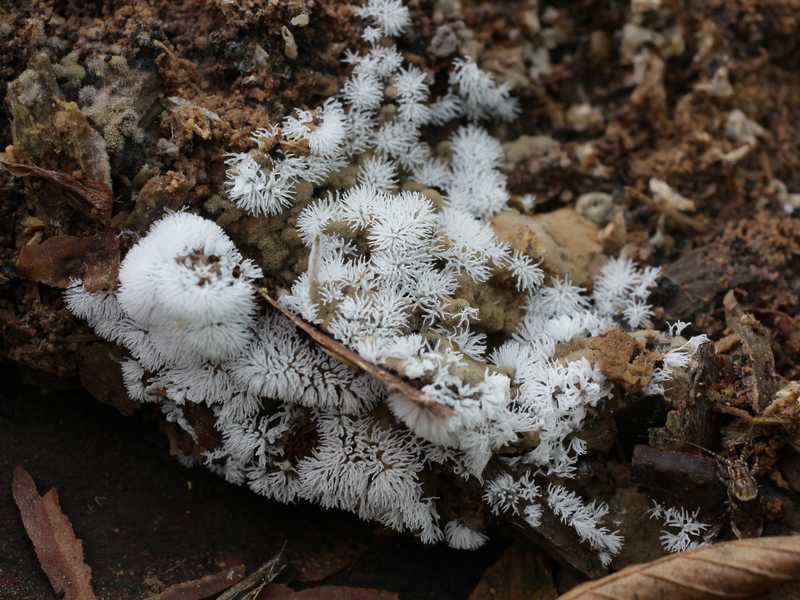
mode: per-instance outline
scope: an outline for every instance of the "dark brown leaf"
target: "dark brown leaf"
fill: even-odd
[[[64,600],[92,600],[96,598],[91,585],[91,569],[84,561],[82,544],[76,537],[70,522],[61,510],[56,489],[49,490],[44,496],[40,496],[33,480],[29,474],[23,467],[18,465],[13,472],[12,493],[27,533],[33,544],[38,559],[56,594],[63,594]]]
[[[273,581],[286,567],[286,562],[284,554],[285,544],[275,557],[266,562],[255,571],[219,596],[218,600],[255,600],[260,597],[262,591],[269,586]]]
[[[129,397],[124,386],[119,365],[121,357],[105,343],[90,343],[81,345],[78,351],[79,359],[78,367],[81,384],[95,399],[102,403],[113,407],[125,416],[130,416],[139,410],[142,405]]]
[[[221,436],[214,426],[213,413],[206,405],[192,403],[185,406],[185,415],[195,432],[196,439],[174,423],[163,418],[159,418],[159,429],[167,436],[171,456],[189,455],[199,458],[203,452],[212,450],[220,445],[222,440]],[[151,394],[156,390],[150,388],[146,391]],[[159,396],[164,390],[158,390]]]
[[[147,600],[203,600],[224,591],[243,579],[245,571],[244,565],[238,564],[226,568],[217,573],[211,574],[198,579],[173,585],[158,594],[148,597]]]
[[[342,537],[331,540],[327,539],[324,544],[319,544],[313,549],[304,544],[305,548],[298,553],[296,544],[288,560],[289,566],[289,577],[291,581],[305,583],[322,581],[340,572],[354,564],[364,550],[363,546],[355,539],[348,537]]]
[[[265,588],[256,600],[399,600],[399,596],[395,593],[383,590],[342,586],[323,586],[305,589],[300,591],[292,591],[288,586],[273,585]]]
[[[271,297],[266,289],[261,288],[259,292],[266,301],[290,320],[325,351],[336,359],[371,375],[386,386],[387,391],[401,394],[410,400],[424,407],[433,414],[440,417],[449,417],[454,413],[451,409],[434,401],[421,391],[405,381],[399,376],[379,366],[365,360],[359,355],[342,344],[287,310],[278,302]]]
[[[61,186],[67,193],[67,198],[71,200],[75,207],[92,218],[106,224],[110,222],[112,211],[113,192],[105,183],[81,180],[61,172],[12,161],[7,155],[0,153],[0,164],[16,177],[23,177],[34,176],[42,178]]]
[[[61,236],[50,238],[41,243],[24,246],[17,257],[15,269],[24,278],[51,286],[64,289],[68,286],[71,278],[81,278],[89,291],[101,289],[112,289],[116,283],[119,266],[119,245],[116,237],[110,232],[102,236],[89,237]]]
[[[263,587],[255,597],[254,600],[276,600],[284,598],[292,598],[296,591],[284,584],[276,583],[270,583]]]
[[[694,551],[671,555],[652,562],[633,566],[599,580],[584,584],[561,596],[560,600],[691,600],[759,597],[776,588],[800,581],[800,535],[741,540],[703,547]]]

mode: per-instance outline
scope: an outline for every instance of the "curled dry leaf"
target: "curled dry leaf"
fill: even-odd
[[[800,535],[741,540],[708,546],[692,551],[668,556],[652,562],[633,566],[599,580],[584,584],[561,596],[560,600],[692,600],[760,597],[770,591],[800,581]]]
[[[66,196],[74,204],[76,208],[94,219],[106,224],[110,222],[112,211],[112,189],[103,182],[81,180],[64,173],[32,165],[20,163],[10,160],[6,154],[0,153],[0,164],[16,177],[36,176],[57,184],[67,192]]]
[[[443,418],[451,416],[454,412],[449,408],[434,401],[420,390],[408,383],[399,376],[379,366],[365,360],[359,355],[345,346],[284,308],[281,304],[271,297],[266,289],[262,288],[258,292],[269,304],[289,319],[296,326],[305,333],[326,352],[338,360],[353,367],[369,374],[385,385],[389,392],[401,394],[413,402],[423,406],[433,414]]]
[[[44,496],[40,496],[32,477],[22,466],[16,466],[14,472],[12,483],[12,493],[16,504],[20,512],[25,529],[34,546],[37,557],[56,594],[63,595],[64,600],[96,600],[91,585],[91,569],[84,561],[82,544],[76,537],[70,521],[61,510],[56,489],[49,490]]]

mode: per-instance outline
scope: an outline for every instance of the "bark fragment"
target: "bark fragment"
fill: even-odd
[[[643,445],[637,445],[634,450],[632,464],[635,481],[659,497],[669,499],[670,503],[682,505],[686,503],[686,499],[691,499],[693,505],[713,508],[721,508],[724,497],[719,481],[716,461],[701,455],[665,450]]]
[[[770,404],[778,387],[778,378],[775,372],[775,364],[767,330],[758,322],[752,314],[745,313],[736,299],[734,292],[731,290],[726,294],[723,302],[728,326],[738,335],[749,364],[744,378],[746,386],[749,388],[750,404],[754,415],[759,415]]]

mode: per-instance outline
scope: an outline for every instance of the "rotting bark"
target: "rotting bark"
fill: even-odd
[[[683,442],[706,448],[713,448],[717,431],[717,416],[713,409],[717,394],[713,388],[722,380],[722,368],[716,357],[714,343],[705,343],[700,346],[692,359],[693,364],[688,371],[679,370],[668,386],[664,397],[671,403],[673,408],[668,414],[664,432],[655,433],[655,438],[666,447],[681,447]]]
[[[743,351],[747,358],[748,364],[744,373],[745,384],[749,391],[750,407],[754,415],[760,415],[765,408],[771,403],[779,385],[778,377],[775,372],[774,358],[767,331],[755,318],[752,314],[745,313],[736,299],[734,292],[730,290],[725,296],[724,301],[725,314],[728,325],[737,335],[741,341]]]
[[[637,445],[634,451],[632,466],[634,480],[653,495],[663,499],[667,499],[673,504],[681,505],[691,500],[692,505],[708,508],[712,514],[721,508],[724,500],[724,490],[719,480],[717,461],[701,455],[660,449],[644,445]]]

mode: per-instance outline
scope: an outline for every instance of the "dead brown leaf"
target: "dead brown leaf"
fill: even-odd
[[[81,385],[99,402],[113,407],[124,416],[131,416],[142,408],[141,404],[131,399],[127,394],[119,367],[120,356],[105,343],[82,343],[78,351],[79,361],[78,368]]]
[[[540,548],[555,560],[568,566],[587,578],[595,579],[604,576],[608,571],[602,564],[597,554],[580,541],[574,529],[564,523],[551,511],[545,510],[542,514],[540,525],[535,528],[530,527],[522,517],[513,517],[511,522],[519,528],[525,537],[529,538],[535,546]]]
[[[193,580],[172,585],[160,593],[149,597],[145,600],[203,600],[220,593],[243,579],[245,571],[244,565],[238,564],[226,568],[216,573]]]
[[[83,212],[92,218],[106,224],[110,222],[112,211],[112,190],[104,183],[93,181],[84,181],[62,172],[47,169],[33,165],[20,163],[10,160],[7,154],[0,153],[0,164],[16,177],[36,176],[45,179],[62,187],[68,192],[67,197],[74,204],[75,208]]]
[[[285,544],[274,557],[262,565],[255,571],[231,587],[219,596],[216,600],[255,600],[260,597],[265,588],[269,588],[272,583],[277,576],[282,573],[286,566],[286,561],[284,553],[285,549]]]
[[[116,237],[110,231],[106,234],[92,237],[60,236],[50,238],[39,244],[28,244],[21,249],[15,263],[15,269],[24,278],[58,288],[67,288],[71,278],[81,278],[88,290],[113,289],[116,283],[119,266],[119,244]]]
[[[631,187],[625,189],[625,195],[628,200],[634,202],[638,200],[649,206],[665,216],[673,225],[696,232],[703,232],[706,226],[702,216],[689,216],[667,205],[658,202],[652,199],[647,195]]]
[[[33,544],[38,559],[56,594],[63,595],[64,600],[92,600],[96,598],[91,585],[91,569],[84,561],[82,544],[76,537],[70,521],[61,510],[57,490],[51,489],[44,496],[40,496],[32,477],[23,467],[19,465],[15,467],[12,483],[12,493],[27,533]]]
[[[354,564],[364,550],[363,545],[353,538],[342,537],[328,540],[323,544],[318,544],[316,548],[310,548],[303,542],[304,548],[299,552],[296,544],[288,560],[289,572],[289,579],[294,582],[310,583],[322,581],[344,570]]]
[[[740,540],[708,546],[689,552],[671,555],[651,562],[633,566],[599,580],[584,584],[561,596],[559,600],[632,600],[636,599],[661,600],[691,600],[759,597],[774,589],[800,580],[800,536],[782,536]]]
[[[436,416],[444,418],[453,415],[453,410],[434,401],[420,390],[405,381],[397,375],[379,366],[365,360],[359,355],[342,344],[287,310],[278,302],[272,298],[266,289],[262,288],[258,292],[268,303],[285,316],[297,327],[305,333],[326,352],[338,360],[353,367],[369,374],[385,385],[388,391],[401,394],[410,400],[424,407]]]
[[[256,600],[399,600],[399,596],[395,593],[383,590],[342,586],[322,586],[295,591],[285,586],[273,584],[262,591]]]

